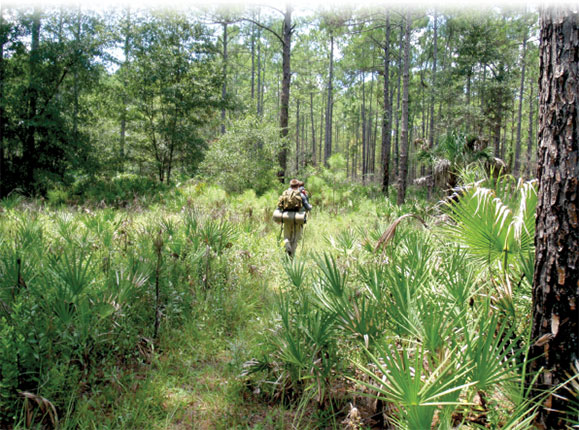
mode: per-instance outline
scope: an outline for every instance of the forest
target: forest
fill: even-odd
[[[276,5],[155,6],[1,2],[0,7],[0,428],[5,429],[550,429],[579,427],[579,270],[578,175],[579,169],[579,16],[577,8],[488,6],[472,9],[375,4],[370,6]],[[313,207],[293,233],[271,218],[293,178],[306,182],[299,201],[307,196]],[[287,243],[292,233],[297,245],[290,253]]]

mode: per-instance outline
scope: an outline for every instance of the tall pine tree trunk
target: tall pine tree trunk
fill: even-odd
[[[373,99],[374,75],[375,73],[371,72],[371,78],[369,96],[370,101],[369,108],[369,112],[367,116],[368,123],[367,132],[367,155],[368,159],[367,163],[368,169],[368,173],[373,176],[374,168],[374,156],[375,148],[372,147],[373,139],[372,133],[373,127],[373,111],[372,107]],[[373,62],[372,71],[374,68],[374,64]]]
[[[37,112],[38,94],[37,87],[38,71],[40,59],[39,56],[40,32],[41,24],[40,10],[35,6],[32,17],[31,46],[29,58],[29,70],[28,103],[26,127],[26,134],[23,151],[23,156],[25,187],[30,191],[32,191],[37,158],[35,137],[36,131],[35,119]]]
[[[312,163],[317,166],[316,149],[316,145],[315,124],[314,116],[313,97],[313,92],[310,92],[310,109],[312,140]]]
[[[250,51],[251,49],[251,98],[253,102],[255,95],[255,41],[255,25],[252,24],[251,31],[251,46]]]
[[[287,138],[289,130],[289,105],[290,93],[291,71],[290,63],[291,59],[291,46],[292,26],[291,22],[292,8],[288,3],[284,14],[283,31],[282,70],[283,74],[282,79],[282,84],[280,114],[280,125],[282,141],[282,147],[278,156],[278,160],[280,167],[279,177],[281,182],[285,182],[285,178],[287,167]]]
[[[332,153],[332,129],[333,107],[333,64],[334,42],[334,37],[332,33],[330,36],[330,46],[329,69],[329,74],[328,83],[326,123],[325,142],[324,163],[327,168],[328,165],[328,160]]]
[[[299,143],[300,129],[300,101],[298,97],[296,100],[296,141],[295,162],[295,166],[296,176],[298,175],[299,167],[299,151],[300,147]]]
[[[73,128],[72,133],[75,145],[78,145],[78,126],[79,104],[79,91],[78,72],[80,59],[78,58],[74,61],[73,68]],[[77,45],[77,51],[76,55],[80,55],[81,33],[81,21],[82,17],[81,12],[81,6],[79,3],[77,10],[77,18],[75,33],[75,41]]]
[[[362,182],[365,183],[367,172],[367,124],[366,120],[365,91],[365,75],[363,72],[362,77],[362,102],[361,111],[362,133]]]
[[[536,252],[533,285],[533,321],[532,325],[531,370],[535,371],[544,368],[537,381],[537,389],[554,389],[578,372],[571,367],[579,361],[579,313],[577,309],[579,302],[579,193],[577,173],[579,161],[579,13],[557,8],[542,11],[540,45],[540,95],[538,153],[539,166],[538,177],[539,184],[537,210],[535,244]],[[570,393],[564,388],[559,388],[554,394],[549,396],[539,410],[536,423],[539,428],[546,429],[565,428],[564,419],[577,415],[570,412],[572,405],[566,398]]]
[[[323,161],[323,145],[324,139],[323,141],[324,125],[324,115],[325,109],[323,105],[324,104],[323,97],[322,98],[322,105],[320,109],[320,121],[319,128],[320,132],[319,141],[319,152],[318,150],[319,158],[320,165]]]
[[[514,175],[518,178],[520,171],[521,136],[522,111],[525,76],[525,72],[526,64],[525,57],[526,51],[527,35],[526,30],[523,39],[522,56],[521,61],[522,65],[521,72],[521,80],[519,92],[518,118],[517,125],[516,145],[515,150],[514,171]]]
[[[499,117],[495,118],[494,127],[493,125],[494,147],[494,156],[498,158],[500,157],[501,153],[500,143],[501,129],[501,118]],[[497,110],[501,108],[497,107]]]
[[[409,89],[410,47],[411,24],[410,11],[407,9],[406,16],[404,55],[403,88],[402,109],[401,147],[398,185],[397,205],[404,205],[407,185],[408,165],[409,135],[408,127],[409,119],[408,115]]]
[[[263,90],[262,90],[261,67],[261,30],[259,27],[258,31],[257,42],[257,101],[256,112],[259,118],[261,116],[262,110],[261,105],[262,107],[262,96]]]
[[[379,113],[378,109],[377,109],[374,116],[374,127],[372,135],[372,160],[371,164],[372,170],[372,177],[374,181],[375,175],[376,160],[377,138],[378,127],[379,117]]]
[[[4,142],[5,135],[4,98],[4,81],[5,77],[4,68],[5,68],[4,61],[4,46],[7,41],[7,30],[5,26],[3,14],[3,6],[0,2],[0,199],[4,197],[7,191],[5,186],[6,180],[5,155]]]
[[[386,14],[384,51],[384,67],[383,71],[384,75],[383,102],[382,133],[381,163],[382,167],[382,193],[388,196],[389,178],[390,172],[389,168],[391,147],[392,111],[389,92],[389,74],[390,52],[390,34],[391,30],[389,10]]]
[[[437,64],[437,59],[438,27],[437,22],[438,20],[436,8],[434,12],[433,41],[433,55],[432,78],[432,82],[430,106],[430,126],[428,147],[433,148],[435,144],[435,120],[434,116],[435,102],[436,82]],[[429,166],[427,173],[428,178],[427,181],[427,196],[429,200],[431,198],[434,186],[433,167]]]
[[[124,86],[121,99],[122,103],[119,145],[119,170],[124,172],[124,166],[126,147],[126,130],[127,120],[128,98],[126,90],[128,83],[123,74],[122,78]],[[130,25],[131,27],[130,7],[127,6],[124,44],[124,62],[123,66],[125,67],[129,64],[130,42]]]
[[[535,85],[531,84],[530,86],[529,107],[529,119],[528,136],[527,151],[527,155],[526,159],[527,163],[526,173],[527,177],[531,177],[531,176],[535,171],[532,167],[532,156],[534,137],[533,129],[534,117],[534,107],[535,103],[534,96],[534,91]]]
[[[222,89],[221,100],[223,104],[221,111],[221,134],[225,134],[226,129],[225,125],[226,111],[225,107],[225,103],[227,92],[227,73],[228,51],[227,53],[228,22],[222,22],[223,30],[223,53],[222,51],[223,59],[223,67],[222,71],[223,77]]]
[[[398,71],[397,94],[397,101],[395,113],[396,132],[395,135],[395,148],[394,152],[395,158],[395,174],[397,179],[399,175],[399,163],[400,159],[399,154],[399,142],[400,132],[399,128],[400,116],[399,112],[400,108],[401,90],[401,81],[403,73],[403,59],[402,53],[404,49],[404,44],[403,37],[404,33],[401,27],[400,33],[399,48],[400,46],[398,61]]]

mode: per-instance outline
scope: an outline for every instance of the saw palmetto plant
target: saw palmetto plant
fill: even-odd
[[[512,293],[522,285],[529,287],[532,279],[534,252],[535,210],[537,199],[535,183],[519,181],[516,185],[508,187],[509,181],[499,179],[496,183],[494,189],[478,185],[468,188],[458,201],[448,203],[448,212],[453,221],[444,230],[452,239],[464,248],[473,262],[479,265],[481,274],[489,283],[496,298],[496,302],[511,319],[516,319],[514,301],[517,297]]]
[[[357,367],[368,379],[353,378],[355,382],[371,390],[372,395],[394,405],[397,409],[393,420],[399,429],[423,429],[431,427],[435,412],[440,407],[455,406],[461,403],[458,398],[460,393],[468,388],[472,383],[467,382],[467,374],[471,366],[467,363],[458,363],[453,358],[454,354],[448,354],[436,365],[429,366],[425,351],[420,344],[413,344],[398,345],[394,344],[377,345],[376,353],[366,352],[373,367],[357,363]]]

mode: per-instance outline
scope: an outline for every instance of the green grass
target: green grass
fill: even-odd
[[[439,414],[441,423],[449,424],[454,411],[474,421],[483,412],[473,399],[476,393],[500,412],[489,411],[487,421],[499,429],[516,405],[502,400],[503,382],[517,380],[520,366],[511,363],[508,339],[496,340],[502,360],[488,367],[485,386],[467,377],[450,378],[452,366],[473,370],[477,359],[464,352],[465,342],[502,315],[487,305],[504,277],[487,282],[493,267],[483,267],[438,227],[426,230],[413,219],[403,220],[385,250],[373,250],[389,224],[405,213],[417,213],[431,225],[437,222],[424,203],[414,200],[401,208],[379,195],[344,185],[330,189],[322,178],[314,178],[313,209],[293,263],[286,260],[280,230],[270,217],[280,189],[257,196],[251,191],[232,196],[216,186],[194,181],[156,194],[152,200],[134,198],[119,205],[125,208],[100,208],[90,203],[80,207],[64,208],[62,195],[53,196],[54,208],[13,197],[0,203],[0,266],[1,372],[5,376],[0,387],[0,424],[23,429],[27,412],[34,415],[33,422],[42,422],[42,410],[25,406],[15,392],[26,390],[44,397],[57,408],[62,428],[113,429],[231,429],[342,428],[351,404],[363,410],[362,425],[370,425],[371,403],[362,396],[382,396],[386,404],[397,396],[382,388],[370,389],[383,375],[379,368],[385,360],[403,359],[396,366],[400,378],[413,378],[407,363],[421,364],[426,381],[412,380],[416,387],[438,387],[436,394],[419,398],[425,412],[419,419],[411,399],[390,408],[399,429]],[[525,334],[518,325],[495,327],[498,334],[506,333],[517,341]],[[528,315],[529,298],[515,291],[517,315]],[[153,330],[156,310],[160,322],[157,340]],[[514,264],[508,271],[518,277],[521,265]]]

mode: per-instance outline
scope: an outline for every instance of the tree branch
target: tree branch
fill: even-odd
[[[250,22],[263,29],[268,31],[274,35],[282,44],[282,45],[286,45],[282,37],[276,32],[269,27],[266,26],[250,18],[241,18],[242,21],[245,21]]]

